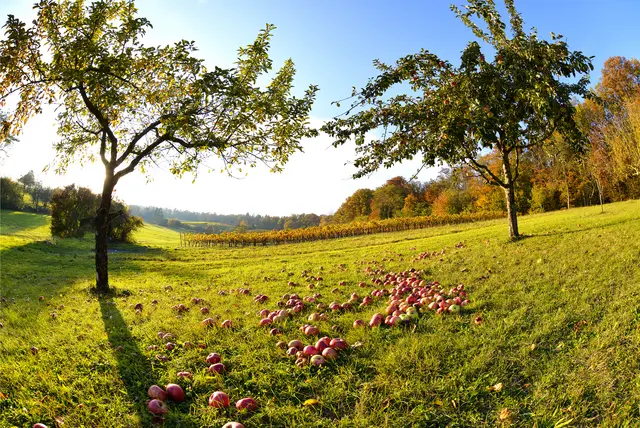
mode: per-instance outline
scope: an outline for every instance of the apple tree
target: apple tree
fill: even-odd
[[[469,42],[462,52],[459,65],[455,65],[426,50],[400,58],[394,65],[373,61],[380,74],[360,89],[353,88],[349,109],[322,127],[334,140],[334,146],[345,144],[353,138],[356,144],[355,179],[380,169],[419,156],[426,167],[445,162],[452,166],[466,164],[489,183],[503,189],[506,199],[510,237],[519,237],[516,212],[514,187],[519,175],[519,162],[524,152],[543,143],[556,131],[574,145],[581,146],[585,140],[573,119],[574,109],[572,97],[587,95],[588,75],[572,79],[593,69],[590,58],[577,51],[570,51],[562,36],[551,33],[551,41],[541,40],[535,29],[528,33],[523,30],[523,21],[515,8],[513,0],[505,0],[509,18],[509,31],[492,0],[469,0],[463,10],[451,5],[452,10],[479,40]],[[497,173],[481,160],[481,156],[491,151],[498,153],[501,160],[501,172]],[[395,86],[403,84],[407,91],[399,94]],[[494,53],[493,59],[484,55],[483,49]]]
[[[55,144],[58,171],[63,172],[70,163],[98,160],[104,165],[105,175],[100,203],[95,219],[97,292],[108,292],[107,237],[110,221],[120,213],[112,212],[112,192],[122,178],[137,169],[144,171],[160,160],[168,163],[173,174],[194,173],[207,158],[216,158],[224,171],[230,173],[263,164],[278,172],[293,153],[301,149],[300,139],[318,134],[307,122],[317,89],[313,84],[299,98],[291,94],[295,69],[292,61],[288,59],[266,86],[257,85],[258,80],[273,68],[268,53],[273,26],[268,25],[249,46],[240,48],[236,67],[207,69],[203,60],[195,57],[195,43],[184,40],[165,46],[147,46],[142,41],[151,23],[138,15],[133,1],[102,0],[89,3],[73,0],[41,0],[35,6],[37,16],[29,26],[10,14],[4,26],[5,36],[0,42],[0,96],[3,103],[16,104],[0,127],[0,141],[11,135],[17,135],[30,118],[42,112],[44,105],[51,104],[56,108],[59,138]]]

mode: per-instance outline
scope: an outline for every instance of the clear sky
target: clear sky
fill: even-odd
[[[296,86],[300,92],[312,83],[321,87],[312,114],[312,122],[318,126],[339,112],[330,102],[349,95],[352,86],[361,87],[375,72],[371,61],[377,58],[387,63],[424,48],[454,63],[458,63],[460,52],[474,36],[449,10],[450,0],[351,0],[302,1],[298,0],[249,1],[241,0],[137,0],[138,12],[149,19],[154,27],[147,36],[148,44],[167,44],[181,39],[194,40],[208,66],[231,67],[235,59],[238,47],[250,43],[266,23],[276,24],[271,52],[275,68],[290,56],[297,67]],[[354,169],[346,162],[354,158],[352,147],[331,148],[329,138],[322,135],[316,139],[304,142],[305,153],[295,154],[282,174],[271,174],[264,170],[252,170],[248,177],[241,179],[229,178],[221,174],[202,171],[193,183],[192,177],[174,178],[165,168],[152,172],[153,180],[149,182],[138,173],[124,177],[116,188],[116,195],[128,203],[222,213],[247,213],[282,215],[307,212],[322,214],[333,212],[356,189],[364,187],[374,188],[395,175],[411,176],[417,170],[418,162],[409,162],[360,180],[349,179]],[[640,0],[516,0],[516,6],[524,18],[526,28],[536,27],[541,37],[548,38],[550,31],[564,35],[571,49],[595,56],[592,83],[597,83],[604,60],[613,55],[640,58]],[[39,172],[54,159],[52,144],[56,136],[52,111],[30,121],[20,139],[0,166],[2,174],[16,178],[32,169],[48,184],[57,186],[74,182],[100,192],[103,172],[101,165],[75,166],[63,177]],[[29,23],[33,16],[32,0],[0,0],[0,14],[3,23],[7,14],[13,14]],[[424,181],[435,176],[438,168],[422,171],[418,178]],[[454,4],[463,5],[463,0],[454,0]]]

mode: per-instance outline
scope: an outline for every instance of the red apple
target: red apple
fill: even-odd
[[[229,422],[222,426],[224,427],[221,428],[245,428],[243,424],[236,422]]]
[[[310,336],[319,334],[319,329],[315,326],[307,326],[304,331],[305,335]]]
[[[264,318],[260,320],[259,325],[259,326],[263,327],[262,326],[268,325],[272,323],[272,320],[269,318]]]
[[[230,328],[232,327],[232,323],[231,320],[227,320],[229,319],[225,320],[221,323],[221,327],[224,328]]]
[[[313,355],[310,360],[311,364],[318,366],[320,366],[326,363],[326,360],[320,355]]]
[[[322,340],[318,340],[318,341],[315,346],[318,352],[321,353],[325,350],[324,349],[328,348],[329,346],[326,342]]]
[[[216,408],[225,408],[230,406],[229,396],[225,393],[221,391],[216,391],[210,396],[209,401],[209,406]]]
[[[166,392],[162,388],[157,385],[152,385],[148,390],[148,396],[153,399],[157,399],[162,401],[166,400],[168,396]]]
[[[372,327],[376,327],[380,326],[384,318],[381,314],[377,313],[373,315],[369,323],[369,326]]]
[[[48,428],[45,424],[39,423],[37,423],[33,425],[33,428]]]
[[[340,338],[333,338],[330,343],[330,347],[339,350],[343,350],[348,348],[348,345],[346,341]]]
[[[327,348],[322,351],[322,356],[327,360],[333,360],[337,358],[338,356],[338,354],[336,350],[332,348]]]
[[[187,371],[180,371],[182,372],[178,372],[177,375],[179,377],[188,378],[192,378],[192,373],[191,373]]]
[[[319,354],[318,350],[316,347],[312,345],[307,345],[309,346],[305,346],[303,351],[305,355],[310,356]]]
[[[214,373],[212,372],[220,373],[224,372],[226,369],[226,367],[221,363],[217,363],[210,365],[210,367],[208,369],[209,373]]]
[[[297,340],[293,340],[288,343],[288,347],[293,347],[298,349],[299,350],[303,350],[301,349],[305,346],[304,345],[301,341]]]
[[[360,319],[356,319],[353,324],[354,329],[355,328],[362,327],[365,325],[364,321]]]
[[[163,415],[168,413],[168,409],[164,402],[160,400],[156,399],[154,399],[149,402],[148,406],[148,410],[155,415]]]
[[[210,353],[206,358],[206,362],[210,364],[215,364],[220,362],[221,360],[221,356],[218,354],[214,352],[215,353]]]
[[[204,327],[209,327],[214,325],[215,324],[215,320],[212,318],[207,318],[201,322],[201,325]]]
[[[183,390],[179,385],[175,384],[168,384],[166,388],[167,394],[170,399],[176,402],[180,402],[184,401],[185,395]]]
[[[243,410],[252,411],[257,409],[258,407],[257,402],[252,398],[248,397],[240,400],[236,402],[236,407],[237,409],[242,411]]]

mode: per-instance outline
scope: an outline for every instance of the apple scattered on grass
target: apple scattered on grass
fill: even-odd
[[[148,406],[148,410],[155,415],[163,415],[168,413],[168,409],[165,403],[162,401],[158,399],[153,399],[149,402]]]
[[[185,397],[184,391],[183,390],[179,385],[175,384],[168,384],[166,388],[166,392],[168,396],[171,400],[176,402],[180,402],[184,401]]]
[[[236,422],[229,422],[222,426],[224,427],[221,428],[245,428],[243,424]]]
[[[258,408],[258,404],[257,403],[253,398],[248,397],[240,400],[236,402],[236,408],[241,411],[245,410],[246,411],[253,411],[257,409]]]
[[[225,393],[221,391],[216,391],[210,396],[209,401],[209,406],[216,408],[226,408],[230,406],[230,401],[229,396]]]
[[[168,397],[168,395],[166,391],[159,386],[157,385],[153,385],[149,387],[148,392],[148,396],[153,399],[156,399],[161,401],[165,401]]]

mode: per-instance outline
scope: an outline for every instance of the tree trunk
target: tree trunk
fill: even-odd
[[[505,192],[509,229],[509,234],[511,239],[515,239],[519,237],[519,234],[517,220],[517,214],[515,200],[515,190],[514,175],[517,175],[517,171],[512,171],[508,152],[504,152],[502,153],[504,185],[501,186]]]
[[[38,208],[39,196],[39,192],[37,188],[36,189],[35,193],[34,191],[35,197],[35,212],[38,213]]]
[[[563,165],[563,171],[565,179],[565,183],[567,198],[567,209],[570,209],[570,201],[569,184],[569,180],[568,173],[566,167],[566,165]]]
[[[504,188],[506,200],[508,221],[509,227],[509,234],[511,239],[519,238],[519,236],[516,207],[515,202],[515,191],[512,182],[509,186]]]
[[[602,189],[600,181],[597,177],[596,179],[595,179],[598,191],[599,198],[601,209],[601,213],[604,213],[603,198]]]
[[[108,273],[108,231],[110,219],[109,214],[112,194],[115,184],[113,177],[113,171],[107,170],[102,192],[101,197],[100,205],[96,213],[95,224],[95,243],[96,281],[96,289],[98,293],[107,293],[109,290]]]

